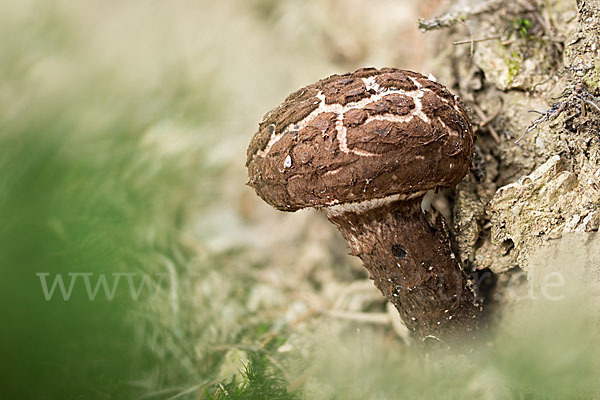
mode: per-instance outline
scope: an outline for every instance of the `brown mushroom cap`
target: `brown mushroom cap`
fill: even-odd
[[[292,211],[307,207],[322,207],[381,198],[396,194],[409,195],[439,187],[455,186],[468,171],[473,151],[474,136],[466,113],[456,97],[443,86],[417,73],[391,68],[365,68],[342,75],[334,75],[293,93],[278,107],[266,114],[250,144],[247,155],[249,183],[266,202],[279,210]]]

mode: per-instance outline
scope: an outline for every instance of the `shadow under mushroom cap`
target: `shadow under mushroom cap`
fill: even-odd
[[[390,68],[380,69],[366,68],[342,75],[334,75],[291,94],[282,104],[265,115],[249,146],[247,164],[250,184],[265,201],[280,210],[293,211],[307,207],[321,207],[380,198],[395,194],[410,194],[439,187],[455,186],[468,171],[473,151],[474,138],[467,115],[457,99],[443,86],[417,73]]]

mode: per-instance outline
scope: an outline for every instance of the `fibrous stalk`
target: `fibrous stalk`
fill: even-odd
[[[482,309],[467,275],[458,262],[451,250],[448,232],[444,218],[436,211],[422,212],[421,197],[413,200],[398,200],[368,209],[328,212],[328,219],[336,225],[348,243],[352,254],[361,258],[375,284],[399,312],[401,317],[414,336],[423,340],[432,339],[448,343],[472,337],[477,327]]]

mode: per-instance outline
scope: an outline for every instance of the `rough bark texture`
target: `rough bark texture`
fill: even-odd
[[[404,322],[417,338],[437,340],[448,343],[470,338],[477,327],[481,310],[466,274],[452,253],[445,222],[436,212],[425,214],[421,211],[420,199],[408,201],[400,201],[358,212],[351,211],[341,214],[328,213],[328,217],[338,228],[350,246],[351,254],[360,257],[377,287],[398,310]]]
[[[597,232],[600,227],[600,103],[600,1],[533,0],[514,2],[467,0],[456,5],[450,14],[452,21],[442,40],[446,49],[435,74],[458,94],[470,110],[477,137],[475,149],[477,162],[470,178],[462,181],[457,188],[453,205],[453,232],[459,259],[469,269],[491,269],[499,279],[493,298],[505,313],[511,313],[519,301],[512,295],[515,283],[524,271],[529,279],[522,284],[534,287],[553,270],[554,256],[544,257],[540,249],[549,247],[567,249],[571,257],[567,269],[585,268],[596,279],[586,281],[585,286],[599,286],[598,262],[577,263],[573,260],[586,259],[593,252],[585,242],[597,241]],[[465,44],[452,46],[451,41]]]

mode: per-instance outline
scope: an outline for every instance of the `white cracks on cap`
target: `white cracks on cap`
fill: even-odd
[[[450,104],[448,100],[438,96],[431,90],[423,87],[416,78],[408,77],[418,89],[407,91],[403,89],[382,88],[376,81],[376,75],[366,78],[361,78],[368,92],[376,92],[368,97],[342,105],[337,103],[327,104],[325,96],[321,90],[316,96],[319,106],[303,119],[287,126],[280,133],[276,133],[274,129],[264,149],[258,151],[254,157],[265,157],[271,150],[273,146],[287,134],[291,132],[297,132],[303,129],[323,113],[332,113],[336,114],[335,128],[340,151],[347,154],[354,154],[365,157],[375,157],[380,155],[359,149],[349,149],[347,141],[347,130],[343,122],[344,114],[351,110],[364,108],[368,104],[378,101],[387,96],[394,94],[403,95],[412,99],[415,105],[414,109],[407,115],[400,116],[392,114],[376,115],[368,117],[364,124],[374,121],[383,121],[407,123],[416,117],[427,123],[431,123],[431,119],[423,112],[422,99],[426,91],[434,94],[447,104],[460,113],[460,109],[455,105]]]
[[[453,108],[457,113],[461,114],[463,113],[458,105],[460,101],[459,97],[455,95],[453,97],[454,101],[453,105],[448,99],[437,95],[436,93],[429,89],[423,88],[422,86],[415,78],[409,77],[418,88],[424,92],[430,92],[437,96],[441,101],[445,103],[449,106]],[[430,74],[428,78],[429,80],[438,83],[434,75]],[[438,116],[438,119],[441,123],[441,120]],[[444,127],[446,127],[445,125],[444,123]]]
[[[344,168],[342,167],[341,167],[334,170],[328,171],[324,173],[324,176],[336,175],[338,173]]]
[[[460,136],[459,132],[447,126],[444,122],[440,116],[438,116],[437,119],[438,121],[442,126],[448,134],[450,136],[455,136],[460,137]]]
[[[396,201],[405,201],[417,198],[424,195],[426,191],[421,191],[410,194],[396,194],[380,198],[367,200],[360,202],[354,202],[338,204],[337,200],[330,204],[337,204],[325,208],[328,217],[334,217],[349,212],[357,213],[358,214],[363,213],[372,209],[386,205]]]
[[[322,109],[326,106],[325,101],[325,97],[321,91],[315,96],[318,100],[319,107],[311,112],[310,114],[303,119],[295,123],[291,124],[287,126],[279,133],[275,133],[275,128],[273,131],[267,144],[264,149],[257,152],[255,156],[265,157],[270,151],[273,146],[286,134],[293,132],[297,132],[305,127],[322,113],[321,109]]]
[[[358,149],[350,149],[347,144],[347,129],[343,122],[344,113],[340,113],[336,115],[335,129],[337,133],[336,137],[338,141],[340,151],[347,154],[352,153],[359,156],[370,157],[375,157],[379,155],[370,152]]]
[[[365,85],[367,91],[369,91],[373,90],[377,93],[381,93],[384,89],[376,82],[376,76],[372,76],[367,78],[362,78],[363,81]]]

